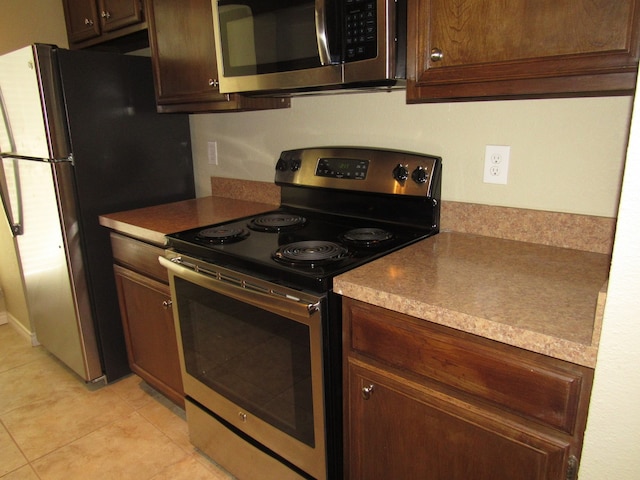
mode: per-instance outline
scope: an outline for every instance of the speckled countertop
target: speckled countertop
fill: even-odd
[[[211,196],[121,212],[112,213],[100,216],[100,224],[106,227],[132,237],[161,246],[165,245],[165,234],[208,225],[272,210],[277,207],[273,204],[263,203]]]
[[[335,278],[334,290],[342,295],[501,342],[589,367],[594,367],[600,335],[610,261],[608,254],[492,237],[482,235],[446,231]],[[222,193],[232,192],[237,197],[213,196],[100,216],[100,224],[118,232],[161,246],[165,244],[165,234],[207,225],[271,210],[279,203],[279,192],[268,190],[268,195],[258,198],[266,203],[245,200],[255,198],[255,191],[264,191],[253,183],[243,182],[229,186],[226,180]],[[445,220],[454,225],[463,223],[459,214],[450,214]],[[598,226],[604,219],[578,217]],[[519,231],[524,229],[512,219],[505,222]],[[606,227],[597,244],[605,244],[608,236]],[[545,221],[536,223],[552,228],[556,223]],[[532,212],[514,213],[516,220]],[[487,218],[496,218],[493,210]],[[482,215],[478,223],[486,223]],[[575,237],[571,229],[567,237]]]
[[[339,276],[334,280],[334,291],[348,297],[525,349],[589,367],[595,367],[610,260],[608,255],[456,232],[443,232],[432,237]]]

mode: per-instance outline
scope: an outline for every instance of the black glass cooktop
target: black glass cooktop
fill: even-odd
[[[385,222],[283,208],[262,214],[167,235],[168,245],[179,253],[190,255],[215,264],[296,288],[310,288],[316,291],[327,291],[332,288],[332,277],[435,233],[430,230]]]

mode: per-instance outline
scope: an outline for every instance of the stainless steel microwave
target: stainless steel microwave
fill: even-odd
[[[333,89],[370,88],[403,86],[406,75],[406,0],[212,0],[212,6],[220,91],[224,93],[252,92],[257,93],[292,93]]]

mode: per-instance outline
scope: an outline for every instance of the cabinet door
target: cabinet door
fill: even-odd
[[[98,0],[102,32],[108,32],[144,21],[144,12],[142,0]]]
[[[186,0],[179,2],[172,0],[151,0],[147,3],[150,43],[154,65],[158,104],[183,103],[210,101],[226,101],[228,96],[220,94],[217,88],[217,69],[213,29],[211,0]]]
[[[290,100],[286,98],[259,98],[247,97],[236,94],[227,95],[219,93],[215,44],[214,39],[211,0],[184,0],[180,2],[173,0],[148,0],[146,4],[149,29],[149,41],[153,63],[158,112],[209,112],[272,109],[290,107]]]
[[[100,27],[100,18],[95,0],[63,0],[68,38],[70,43],[74,43],[94,38],[99,36],[101,32]]]
[[[169,286],[116,265],[114,268],[130,365],[132,370],[151,385],[163,393],[176,404],[184,407],[184,394],[169,290]]]
[[[350,363],[348,370],[348,405],[345,412],[347,433],[346,470],[351,480],[374,480],[395,478],[409,480],[565,480],[570,445],[560,438],[542,434],[485,412],[480,408],[423,388],[418,388]]]
[[[638,62],[638,24],[640,4],[637,0],[550,0],[497,2],[493,0],[409,0],[409,29],[408,60],[414,75],[408,83],[408,101],[425,101],[440,98],[535,96],[551,94],[573,95],[611,91],[632,91]]]

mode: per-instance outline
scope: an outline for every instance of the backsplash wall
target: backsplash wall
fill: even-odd
[[[274,165],[281,150],[306,146],[335,145],[372,146],[408,150],[442,156],[444,169],[442,195],[444,200],[611,217],[616,217],[622,170],[624,165],[632,97],[611,97],[450,103],[406,105],[404,91],[303,97],[294,98],[290,109],[270,111],[191,115],[191,127],[198,196],[211,194],[209,178],[213,176],[272,182]],[[483,184],[484,148],[486,144],[511,145],[508,185]],[[207,143],[217,141],[219,165],[208,164]]]

